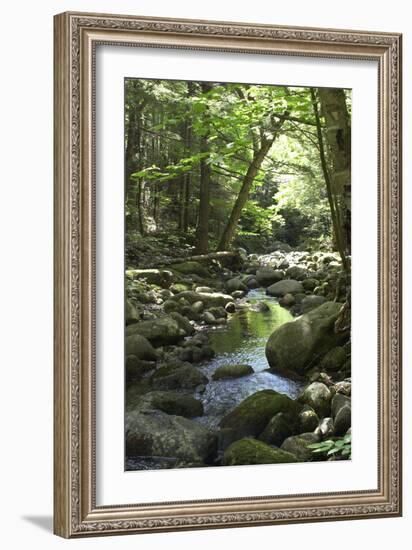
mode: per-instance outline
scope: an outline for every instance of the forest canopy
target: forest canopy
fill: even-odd
[[[281,241],[293,247],[304,249],[336,249],[343,257],[350,253],[350,130],[351,90],[229,83],[125,79],[126,234],[128,251],[132,250],[134,240],[146,235],[171,234],[182,237],[200,253],[240,246],[251,252],[264,250],[273,242]]]

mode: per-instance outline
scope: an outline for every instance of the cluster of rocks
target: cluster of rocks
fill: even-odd
[[[280,250],[261,256],[240,254],[242,262],[232,269],[213,260],[206,264],[190,261],[173,264],[166,269],[131,269],[126,271],[126,382],[127,386],[125,427],[127,456],[166,457],[173,459],[169,464],[173,467],[275,463],[313,460],[315,456],[307,446],[326,438],[344,435],[350,427],[350,347],[348,330],[336,331],[335,325],[341,313],[347,286],[338,258],[332,254],[315,254]],[[208,328],[223,326],[238,307],[246,307],[244,298],[249,289],[264,287],[268,295],[277,297],[281,305],[288,308],[297,318],[275,330],[267,342],[266,354],[270,369],[274,372],[308,380],[308,385],[296,401],[272,390],[263,390],[251,395],[225,416],[217,429],[212,430],[193,419],[203,415],[203,405],[197,397],[210,381],[197,366],[215,355],[208,341]],[[245,376],[254,373],[250,365],[223,365],[213,373],[213,380]]]
[[[351,427],[351,412],[350,381],[329,386],[321,382],[314,382],[307,386],[297,400],[272,390],[262,390],[252,394],[221,420],[217,430],[209,429],[191,419],[202,414],[202,404],[193,397],[171,391],[153,391],[130,398],[129,410],[126,414],[126,455],[171,457],[175,460],[174,467],[260,464],[294,462],[306,462],[325,458],[312,452],[310,445],[332,437],[347,434]]]

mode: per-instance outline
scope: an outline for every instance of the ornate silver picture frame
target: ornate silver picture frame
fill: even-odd
[[[287,27],[238,23],[165,19],[133,16],[75,13],[64,13],[55,16],[54,38],[55,66],[54,217],[55,245],[54,406],[54,532],[67,538],[84,536],[265,525],[285,523],[400,516],[401,512],[401,62],[401,34]],[[378,334],[377,365],[378,389],[377,488],[319,493],[226,498],[142,503],[136,493],[136,504],[98,505],[96,499],[96,260],[95,198],[99,188],[96,184],[95,131],[96,118],[95,101],[95,52],[98,45],[163,48],[197,51],[217,51],[225,53],[279,55],[348,60],[372,60],[378,65],[378,134],[377,138],[378,224]]]

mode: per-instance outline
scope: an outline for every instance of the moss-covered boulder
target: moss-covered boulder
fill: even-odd
[[[298,399],[300,402],[308,405],[317,413],[319,417],[326,417],[330,415],[332,395],[332,393],[326,385],[321,382],[314,382],[307,386],[301,394]]]
[[[190,285],[189,285],[185,283],[173,283],[170,287],[171,292],[175,295],[176,294],[186,291],[190,289]]]
[[[281,448],[282,450],[292,454],[299,462],[303,462],[312,461],[314,457],[312,451],[308,446],[314,443],[319,442],[320,438],[316,434],[312,433],[305,433],[298,435],[289,437],[282,443]]]
[[[259,436],[258,439],[270,445],[280,446],[285,439],[293,434],[296,427],[296,419],[285,413],[280,412],[273,416],[263,431]]]
[[[187,261],[171,265],[170,267],[174,270],[185,275],[189,275],[194,274],[200,277],[208,278],[210,275],[209,271],[200,263],[196,261]]]
[[[345,350],[343,347],[338,346],[333,348],[329,351],[326,354],[322,359],[319,366],[322,370],[327,371],[338,371],[346,361],[347,357]]]
[[[284,277],[284,272],[280,271],[281,270],[276,270],[270,267],[262,267],[256,271],[256,275],[255,277],[260,286],[267,287],[282,280]]]
[[[161,367],[152,374],[150,378],[150,382],[153,388],[161,390],[182,389],[193,389],[200,385],[207,384],[208,380],[206,376],[201,373],[198,369],[187,363],[180,364],[178,363]]]
[[[130,336],[139,335],[144,337],[156,347],[164,345],[175,344],[185,336],[189,334],[186,331],[178,321],[170,315],[151,320],[143,321],[126,326],[126,347]],[[128,350],[128,354],[133,352]]]
[[[223,457],[223,465],[229,466],[244,465],[269,464],[297,462],[297,458],[292,454],[271,446],[261,441],[251,438],[244,438],[231,444],[226,450]]]
[[[272,417],[281,412],[287,413],[294,418],[298,415],[302,407],[301,405],[284,394],[279,393],[273,390],[262,390],[253,394],[240,403],[237,407],[223,418],[220,423],[220,427],[225,428],[234,428],[238,439],[248,436],[256,436],[260,435],[267,425]]]
[[[133,323],[138,322],[140,317],[137,309],[130,300],[127,299],[125,303],[125,321],[126,325],[132,324]]]
[[[155,368],[156,364],[154,361],[149,361],[141,359],[134,355],[128,355],[125,362],[126,378],[128,382],[132,380],[140,379],[146,373]]]
[[[287,294],[291,294],[302,293],[304,290],[301,282],[295,280],[289,279],[285,279],[269,286],[266,291],[268,295],[276,297],[281,297]]]
[[[284,374],[294,373],[302,376],[313,361],[323,356],[327,351],[343,342],[348,336],[345,332],[335,333],[334,326],[342,305],[334,302],[327,302],[317,308],[288,323],[283,324],[272,333],[266,345],[266,356],[271,369]]]
[[[184,331],[185,335],[185,336],[194,334],[195,330],[193,326],[188,319],[184,316],[177,312],[170,312],[170,317],[175,320],[180,328]]]
[[[219,367],[215,371],[212,376],[213,380],[218,380],[228,378],[236,378],[248,375],[254,372],[253,368],[249,365],[239,364],[234,365],[223,365]]]
[[[125,416],[125,426],[126,452],[127,456],[155,456],[179,458],[188,462],[209,463],[215,458],[217,447],[217,438],[215,433],[194,421],[180,416],[170,415],[160,411],[142,412],[137,410],[127,412]]]
[[[126,336],[125,344],[127,356],[134,356],[139,359],[150,361],[156,361],[157,357],[157,352],[147,338],[138,333],[133,333]]]
[[[127,406],[128,410],[135,410],[144,411],[157,410],[162,411],[168,414],[182,416],[188,418],[203,416],[203,404],[192,396],[172,391],[152,391],[142,395],[132,395],[129,391]]]

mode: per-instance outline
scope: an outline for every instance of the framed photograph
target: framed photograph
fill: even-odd
[[[55,217],[54,530],[59,536],[70,537],[397,516],[401,514],[401,44],[400,34],[65,12],[55,17]]]

